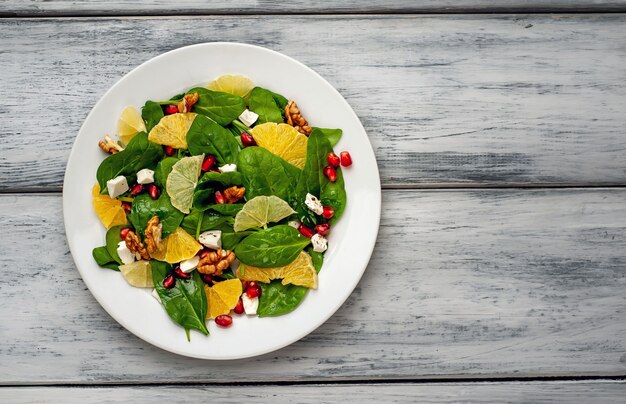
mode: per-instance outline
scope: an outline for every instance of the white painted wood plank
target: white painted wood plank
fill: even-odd
[[[86,289],[71,260],[63,230],[60,195],[0,195],[0,249],[5,269],[0,287],[0,359],[0,384],[143,382],[151,381],[213,383],[285,381],[322,381],[394,378],[607,375],[626,374],[626,189],[562,190],[384,191],[383,214],[378,242],[367,272],[346,304],[326,323],[303,340],[281,350],[255,359],[226,362],[212,362],[183,358],[148,345],[123,329],[104,312]]]
[[[626,383],[622,381],[603,381],[570,382],[566,381],[552,382],[464,383],[384,384],[367,385],[353,384],[346,385],[252,386],[207,386],[201,387],[167,386],[99,388],[87,387],[22,387],[0,388],[0,400],[4,402],[19,403],[46,402],[62,402],[68,404],[101,403],[119,403],[188,402],[198,402],[208,400],[213,402],[238,404],[242,402],[299,403],[354,403],[371,402],[375,397],[378,402],[391,403],[407,403],[411,402],[434,403],[462,402],[467,403],[511,403],[518,402],[541,403],[554,403],[592,401],[596,403],[613,403],[622,401],[626,392]]]
[[[513,15],[505,16],[389,16],[332,17],[318,16],[232,16],[161,18],[0,20],[0,99],[0,141],[0,190],[60,189],[67,156],[80,125],[95,102],[119,77],[141,62],[166,51],[189,44],[208,41],[240,41],[266,46],[297,58],[323,75],[346,97],[363,122],[376,151],[384,185],[401,186],[454,184],[481,185],[568,183],[579,184],[626,184],[626,136],[626,69],[626,44],[625,15]]]

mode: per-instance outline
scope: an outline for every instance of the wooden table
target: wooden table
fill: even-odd
[[[140,2],[5,0],[0,3],[0,250],[4,266],[0,292],[0,402],[51,400],[66,402],[180,400],[223,402],[264,399],[271,402],[372,401],[621,401],[626,397],[626,91],[626,14],[626,1],[475,1],[316,1],[177,1],[147,0]],[[329,321],[303,340],[276,352],[248,360],[213,362],[184,358],[153,347],[126,331],[106,314],[86,288],[73,263],[65,238],[61,208],[63,175],[69,150],[87,113],[106,90],[133,67],[167,50],[207,41],[235,41],[260,45],[291,55],[319,72],[342,93],[362,120],[376,152],[383,185],[383,211],[378,243],[367,271],[349,300]]]

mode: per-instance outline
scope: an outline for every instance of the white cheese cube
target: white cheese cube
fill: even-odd
[[[245,313],[248,315],[256,315],[259,303],[259,301],[258,297],[252,298],[252,299],[248,297],[246,293],[243,293],[241,297]]]
[[[221,248],[221,236],[222,232],[219,230],[209,230],[211,231],[206,231],[200,234],[198,241],[206,247],[213,249],[217,249]]]
[[[118,244],[117,251],[118,255],[123,263],[124,264],[130,264],[134,262],[136,257],[135,254],[130,251],[127,247],[125,241],[120,241]]]
[[[161,303],[161,299],[156,290],[157,289],[153,289],[151,295],[160,303]]]
[[[121,195],[129,190],[129,186],[127,181],[124,176],[119,176],[115,178],[107,181],[107,189],[110,197],[115,198]]]
[[[288,225],[295,228],[296,229],[298,229],[300,225],[300,222],[298,221],[290,221],[289,220]]]
[[[223,166],[218,167],[221,172],[233,172],[237,171],[237,165],[235,164],[227,164]]]
[[[137,172],[137,183],[142,184],[150,184],[154,182],[154,171],[149,169],[143,169]]]
[[[253,125],[257,120],[259,116],[259,115],[247,109],[242,112],[243,113],[239,116],[239,120],[244,124],[249,127]]]
[[[191,258],[183,261],[181,261],[179,266],[182,272],[187,273],[189,273],[196,269],[200,260],[200,256],[195,256]]]
[[[318,233],[311,237],[311,242],[313,247],[313,251],[321,253],[327,250],[327,239]]]
[[[305,205],[312,211],[318,215],[321,215],[323,212],[323,206],[321,203],[318,198],[317,198],[313,195],[309,193],[307,193],[305,201]]]

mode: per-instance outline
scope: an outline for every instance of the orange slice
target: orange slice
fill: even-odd
[[[242,293],[242,282],[238,279],[231,279],[214,284],[212,287],[205,285],[205,290],[208,302],[208,307],[207,318],[214,318],[221,315],[228,314],[237,304]]]
[[[127,220],[125,212],[122,206],[122,202],[116,199],[110,198],[109,195],[104,195],[100,194],[100,188],[97,183],[92,189],[92,204],[97,215],[104,226],[108,229],[114,226],[127,224]]]
[[[306,160],[306,151],[308,138],[304,135],[300,133],[292,126],[283,123],[279,124],[271,122],[267,122],[256,126],[252,128],[251,133],[258,146],[262,147],[274,154],[282,158],[298,168],[303,168]]]
[[[208,90],[230,93],[244,98],[248,96],[255,84],[248,77],[241,75],[222,75],[207,85]]]
[[[194,238],[181,228],[179,226],[176,231],[161,241],[158,245],[158,250],[151,254],[152,258],[174,264],[193,257],[202,247]]]
[[[274,279],[282,279],[282,285],[292,284],[309,288],[317,289],[318,283],[318,278],[310,255],[303,251],[293,262],[286,266],[273,268],[259,268],[247,265],[240,264],[237,275],[240,279],[247,281],[255,281],[267,283]]]
[[[148,139],[154,143],[169,146],[178,149],[187,149],[188,145],[186,139],[187,133],[193,122],[197,114],[193,113],[177,113],[165,116],[160,120],[158,124],[153,127],[149,133]]]

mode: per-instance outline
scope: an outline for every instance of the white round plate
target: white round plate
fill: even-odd
[[[346,300],[358,283],[367,265],[376,241],[380,218],[381,194],[379,175],[374,154],[365,131],[358,118],[344,98],[325,80],[311,69],[289,57],[261,47],[234,43],[205,43],[173,50],[147,61],[123,77],[102,97],[89,114],[81,128],[70,155],[64,180],[63,201],[64,220],[70,249],[79,272],[92,294],[107,312],[124,327],[147,342],[174,353],[197,358],[226,360],[255,356],[279,349],[304,337],[326,321]],[[344,215],[332,231],[317,290],[311,290],[298,308],[284,316],[265,318],[234,316],[233,326],[225,329],[217,327],[213,321],[209,322],[209,337],[192,330],[189,343],[183,329],[170,320],[166,312],[150,294],[152,290],[130,287],[118,272],[100,268],[92,259],[92,249],[105,243],[105,230],[92,209],[91,190],[96,181],[96,169],[105,156],[96,144],[105,134],[115,134],[118,117],[125,106],[132,105],[140,109],[146,100],[164,100],[198,84],[205,84],[222,74],[243,74],[252,79],[255,84],[279,93],[297,102],[304,115],[313,126],[343,129],[343,137],[334,150],[349,150],[355,163],[344,171],[348,202]]]

